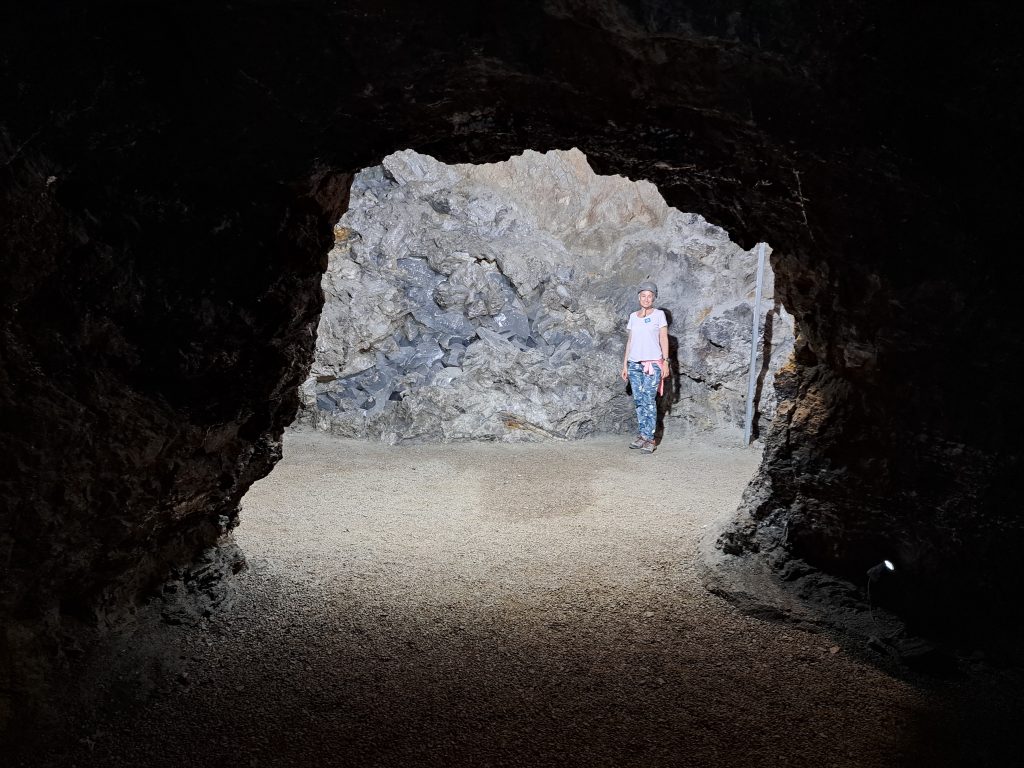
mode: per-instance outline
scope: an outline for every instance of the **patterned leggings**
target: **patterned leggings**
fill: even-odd
[[[657,416],[656,397],[662,373],[660,366],[654,364],[652,375],[644,375],[642,363],[629,361],[627,366],[628,376],[631,387],[636,408],[640,436],[647,440],[653,440]]]

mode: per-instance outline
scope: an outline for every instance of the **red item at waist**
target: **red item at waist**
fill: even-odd
[[[661,376],[659,382],[658,394],[659,396],[663,395],[664,384],[665,380],[665,375],[667,371],[667,366],[665,362],[659,359],[660,360],[645,360],[639,361],[643,366],[643,371],[645,375],[653,375],[654,371],[653,366],[658,365],[661,370]]]

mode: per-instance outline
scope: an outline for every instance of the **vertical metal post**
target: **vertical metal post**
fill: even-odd
[[[758,246],[758,265],[757,269],[755,298],[752,315],[753,315],[750,360],[744,434],[744,446],[749,445],[751,441],[756,379],[756,362],[759,339],[759,326],[763,284],[763,278],[766,254],[766,245],[763,241]]]

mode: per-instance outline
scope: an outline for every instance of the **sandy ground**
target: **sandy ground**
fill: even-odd
[[[983,755],[965,755],[960,727],[939,695],[864,662],[838,639],[744,616],[700,586],[695,561],[700,536],[735,509],[760,457],[755,449],[740,449],[733,433],[667,441],[653,456],[627,450],[625,438],[601,438],[572,443],[386,446],[297,431],[286,436],[284,461],[246,496],[237,537],[249,560],[235,605],[197,628],[168,628],[179,657],[156,672],[166,678],[132,709],[100,713],[85,727],[73,750],[38,757],[39,765],[128,766],[926,766],[984,764]]]

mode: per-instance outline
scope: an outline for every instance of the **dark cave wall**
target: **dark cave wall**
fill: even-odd
[[[201,3],[39,4],[9,12],[3,35],[0,134],[3,248],[0,464],[1,688],[17,700],[39,682],[24,657],[61,658],[76,627],[116,620],[139,593],[216,543],[228,541],[240,497],[277,460],[281,431],[296,413],[296,388],[309,366],[321,298],[319,279],[351,173],[407,146],[449,162],[498,160],[523,150],[580,147],[597,171],[653,180],[672,206],[701,213],[747,246],[765,237],[773,243],[779,291],[803,335],[783,414],[768,436],[759,480],[747,499],[752,522],[736,537],[745,547],[777,548],[851,576],[884,555],[906,567],[921,604],[934,612],[955,566],[1009,593],[1015,575],[1000,563],[1022,527],[1010,489],[1018,459],[1019,410],[1010,406],[1020,350],[1007,274],[1020,155],[1010,119],[1021,98],[1010,11],[983,2],[968,16],[915,16],[871,2],[551,2],[530,10],[517,4],[309,3],[243,2],[224,10]]]

